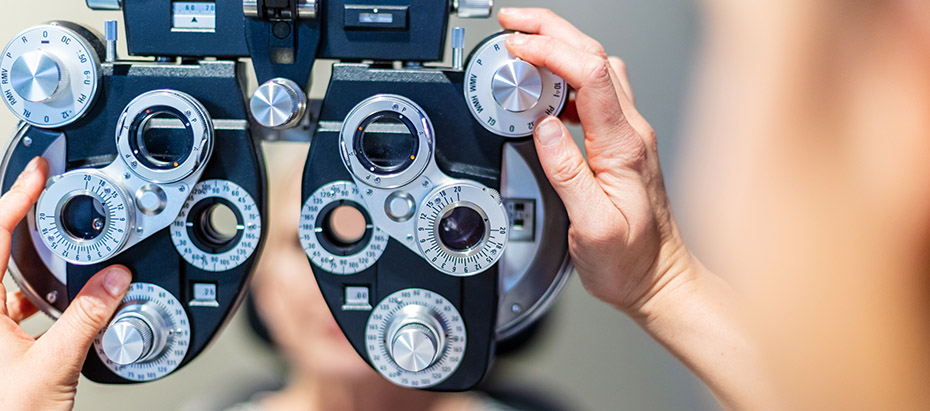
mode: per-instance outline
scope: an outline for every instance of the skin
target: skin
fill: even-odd
[[[685,244],[668,202],[657,154],[655,133],[638,112],[622,60],[609,58],[598,43],[546,9],[501,10],[501,25],[525,34],[512,36],[508,46],[513,54],[562,76],[575,88],[578,118],[584,129],[585,159],[559,118],[540,121],[535,137],[542,166],[567,206],[572,222],[569,245],[583,284],[594,296],[628,314],[705,382],[724,407],[739,409],[930,409],[926,382],[930,380],[930,308],[927,304],[930,232],[930,161],[930,74],[930,6],[922,0],[843,0],[764,2],[737,0],[705,0],[707,37],[699,74],[698,102],[691,129],[689,175],[700,194],[689,194],[701,255],[715,271],[706,270]],[[79,368],[90,339],[108,315],[88,315],[34,342],[15,325],[31,309],[15,294],[3,304],[0,353],[4,366],[0,408],[20,409],[26,401],[53,399],[51,406],[70,407]],[[338,345],[321,309],[306,303],[301,315],[319,324],[269,324],[288,356],[308,375],[295,375],[293,385],[274,399],[296,406],[371,408],[349,386],[310,375],[336,375],[389,392],[383,381],[351,363],[352,351]],[[44,178],[28,175],[12,197],[4,197],[0,250],[9,250],[9,232],[37,196]],[[314,283],[296,277],[282,286],[256,284],[265,301],[287,291],[295,304],[263,304],[264,315],[274,319],[298,302],[313,302],[319,291],[292,285]],[[91,280],[84,309],[54,325],[87,312],[101,314],[118,293],[106,293]],[[297,342],[302,332],[327,334],[313,337],[333,343],[318,352]],[[47,367],[45,359],[69,355],[73,369]],[[410,403],[426,407],[437,404],[421,393],[409,393]],[[281,267],[272,272],[306,273],[306,268]],[[76,351],[72,341],[88,342]]]
[[[0,283],[0,361],[3,371],[0,375],[0,409],[9,410],[31,409],[54,410],[69,410],[73,408],[79,374],[87,353],[97,332],[105,326],[129,288],[131,276],[125,267],[113,266],[102,271],[91,278],[68,308],[48,331],[38,338],[30,337],[18,323],[34,314],[36,309],[21,292],[8,293]],[[0,198],[0,259],[0,281],[6,271],[10,253],[11,233],[37,200],[48,177],[48,164],[42,159],[38,158],[31,161],[9,192]]]

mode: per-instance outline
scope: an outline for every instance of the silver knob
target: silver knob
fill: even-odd
[[[10,71],[10,81],[13,88],[22,98],[34,103],[43,103],[53,99],[58,91],[66,88],[68,77],[59,61],[49,53],[37,49],[24,54],[15,60]]]
[[[93,10],[121,10],[121,0],[86,0],[87,7]]]
[[[250,103],[251,112],[254,119],[264,127],[275,129],[289,129],[298,125],[306,113],[307,103],[307,96],[296,83],[288,79],[277,78],[269,81],[260,86],[252,97]]]
[[[319,0],[299,0],[297,4],[297,17],[300,19],[314,19],[318,16],[319,10]],[[243,0],[243,11],[245,16],[251,18],[255,18],[259,17],[258,2],[257,0]]]
[[[160,355],[167,344],[168,326],[164,315],[154,304],[131,304],[120,311],[107,328],[102,338],[102,345],[103,351],[107,358],[119,365],[126,365],[144,362]]]
[[[391,355],[395,362],[402,368],[411,372],[419,372],[427,368],[433,364],[439,352],[438,337],[434,332],[424,325],[416,323],[412,323],[402,327],[396,332],[391,345]]]
[[[125,365],[136,363],[147,355],[151,350],[153,343],[153,332],[150,326],[138,317],[126,317],[118,320],[108,328],[103,337],[103,346],[104,352],[109,359],[118,364]]]
[[[405,306],[399,311],[392,320],[384,341],[390,356],[399,367],[410,372],[419,372],[432,366],[439,358],[445,347],[445,336],[442,325],[435,314],[428,308],[415,304]]]
[[[500,106],[510,112],[519,113],[532,109],[538,102],[542,93],[543,87],[542,79],[537,68],[531,64],[521,60],[512,60],[500,68],[494,75],[492,81],[492,93],[495,99]]]
[[[493,0],[454,0],[453,4],[453,8],[459,18],[488,18],[491,16],[493,7]]]

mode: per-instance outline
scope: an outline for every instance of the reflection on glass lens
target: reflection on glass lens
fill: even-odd
[[[482,215],[475,210],[469,207],[456,207],[448,213],[441,219],[438,232],[440,240],[443,244],[451,250],[457,252],[466,252],[479,245],[485,234],[485,224]]]
[[[106,213],[101,202],[94,197],[86,195],[78,195],[68,201],[62,208],[60,212],[61,223],[66,233],[72,237],[81,240],[92,240],[98,237],[103,231],[106,226]]]
[[[138,158],[151,168],[164,169],[171,169],[179,166],[186,158],[193,148],[193,136],[179,113],[167,110],[147,113],[136,126],[131,145]]]
[[[381,114],[374,117],[364,125],[361,135],[361,153],[367,161],[376,167],[376,172],[387,173],[394,172],[407,166],[414,161],[418,145],[417,138],[410,130],[406,123],[396,114]]]

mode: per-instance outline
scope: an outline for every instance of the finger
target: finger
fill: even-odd
[[[598,215],[597,210],[604,210],[609,200],[595,179],[594,175],[574,141],[562,122],[554,117],[547,117],[536,127],[534,134],[538,156],[543,169],[551,184],[564,203],[572,224],[583,227],[588,217]]]
[[[621,108],[626,115],[628,121],[647,146],[657,151],[657,140],[653,128],[637,109],[635,105],[635,97],[627,71],[626,65],[620,58],[614,57],[608,58],[615,76],[615,85],[618,91],[618,96],[620,99]]]
[[[561,39],[571,45],[590,53],[606,56],[602,45],[598,42],[584,33],[566,20],[548,9],[540,8],[502,8],[499,13],[499,22],[504,29],[531,34],[537,34],[549,37]]]
[[[7,308],[7,293],[5,285],[2,284],[2,281],[0,281],[0,316],[8,316],[9,314]]]
[[[575,88],[578,113],[585,132],[585,142],[592,164],[607,162],[613,164],[638,155],[637,148],[642,146],[642,142],[628,122],[620,104],[614,82],[614,75],[607,58],[584,52],[557,39],[541,36],[515,33],[508,38],[507,45],[512,54],[538,66],[544,66],[563,79]]]
[[[92,342],[100,330],[105,327],[128,290],[132,276],[126,268],[121,266],[112,266],[98,273],[90,279],[62,315],[36,343],[34,348],[36,355],[44,356],[60,364],[63,370],[80,369]]]
[[[12,233],[17,225],[29,211],[38,198],[46,182],[48,174],[48,164],[44,159],[37,157],[28,164],[9,191],[0,198],[0,279],[1,281],[6,271],[10,253]]]
[[[9,316],[14,322],[19,323],[35,314],[38,310],[26,296],[20,291],[19,291],[8,294],[5,306]]]
[[[620,58],[612,56],[608,58],[608,60],[615,74],[616,85],[620,87],[617,89],[622,91],[629,102],[635,105],[635,98],[628,76],[626,65]]]

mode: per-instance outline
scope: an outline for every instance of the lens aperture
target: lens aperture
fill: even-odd
[[[475,248],[480,244],[486,233],[486,229],[484,217],[477,211],[471,207],[463,206],[454,208],[450,211],[440,220],[438,230],[439,239],[446,247],[455,252],[467,252]]]
[[[133,128],[130,140],[130,145],[137,159],[150,168],[166,170],[175,168],[185,161],[193,149],[194,139],[190,126],[181,114],[171,107],[156,107],[145,111],[133,123]]]
[[[66,202],[62,208],[60,213],[62,226],[66,233],[72,237],[79,240],[92,240],[101,235],[106,226],[106,213],[101,202],[97,198],[87,195],[78,195]]]
[[[411,131],[412,127],[408,125],[405,119],[396,113],[380,113],[372,116],[359,127],[357,141],[357,150],[362,161],[374,172],[381,174],[388,174],[401,171],[409,166],[416,158],[419,143],[416,135]]]

